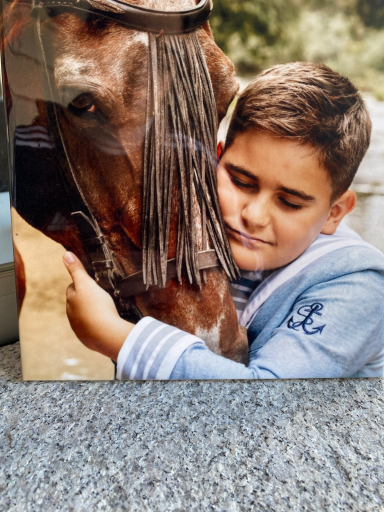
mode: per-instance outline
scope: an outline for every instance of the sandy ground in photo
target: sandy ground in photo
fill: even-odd
[[[84,347],[72,331],[65,313],[65,291],[71,280],[62,262],[62,256],[65,251],[63,247],[29,225],[16,212],[12,209],[12,223],[15,243],[22,257],[25,266],[27,289],[19,320],[23,375],[24,380],[84,380],[113,379],[114,371],[112,362],[107,358]]]

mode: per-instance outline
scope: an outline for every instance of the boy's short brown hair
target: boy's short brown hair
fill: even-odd
[[[359,92],[349,79],[338,74],[325,65],[306,62],[297,62],[284,65],[278,65],[257,76],[240,95],[231,120],[226,140],[225,148],[229,147],[238,135],[249,129],[266,131],[274,135],[295,140],[300,144],[310,144],[318,151],[320,162],[328,172],[333,192],[331,201],[335,200],[348,189],[361,162],[369,146],[371,130],[371,122],[367,109]]]

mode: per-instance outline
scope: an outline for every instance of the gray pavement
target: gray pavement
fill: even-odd
[[[384,484],[383,379],[281,381],[151,382],[21,382],[19,344],[0,348],[0,511],[190,511],[288,511],[384,511]]]

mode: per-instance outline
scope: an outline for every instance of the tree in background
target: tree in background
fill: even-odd
[[[357,11],[362,20],[367,27],[372,27],[378,29],[384,29],[384,0],[357,0]]]
[[[292,0],[215,0],[213,11],[210,22],[216,42],[223,51],[232,58],[239,72],[243,73],[259,71],[268,67],[275,49],[283,43],[286,32],[285,27],[298,16],[298,11]]]
[[[342,74],[350,76],[362,89],[372,91],[378,99],[384,99],[384,0],[214,0],[214,6],[211,18],[211,25],[217,44],[233,61],[240,75],[252,75],[276,64],[300,60],[323,62]]]

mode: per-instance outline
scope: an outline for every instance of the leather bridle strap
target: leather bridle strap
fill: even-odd
[[[117,288],[122,298],[126,298],[146,292],[147,290],[146,286],[143,281],[143,271],[140,271],[121,280],[117,284]],[[208,250],[204,251],[198,252],[198,262],[199,270],[203,270],[221,266],[220,265],[215,250]],[[176,259],[171,259],[167,261],[167,282],[177,277]]]
[[[59,161],[59,167],[63,184],[67,194],[72,210],[71,215],[80,233],[82,241],[84,242],[88,249],[96,281],[104,289],[112,294],[115,292],[115,279],[114,272],[115,266],[110,249],[103,236],[100,228],[88,205],[85,197],[77,180],[74,168],[69,157],[60,124],[59,120],[57,107],[54,100],[54,94],[49,74],[44,47],[41,35],[40,18],[37,18],[36,29],[42,55],[48,89],[52,101],[46,103],[49,128],[54,141],[59,142],[60,150],[57,151],[57,157]]]
[[[105,0],[97,2],[92,0],[33,0],[33,4],[32,11],[44,10],[48,16],[54,16],[58,15],[62,12],[76,10],[88,14],[93,14],[110,19],[128,27],[137,30],[148,32],[158,33],[162,31],[166,34],[173,35],[181,34],[191,32],[203,25],[208,19],[211,13],[212,7],[212,0],[201,0],[196,6],[178,11],[162,11],[143,7],[125,3],[118,0]]]

